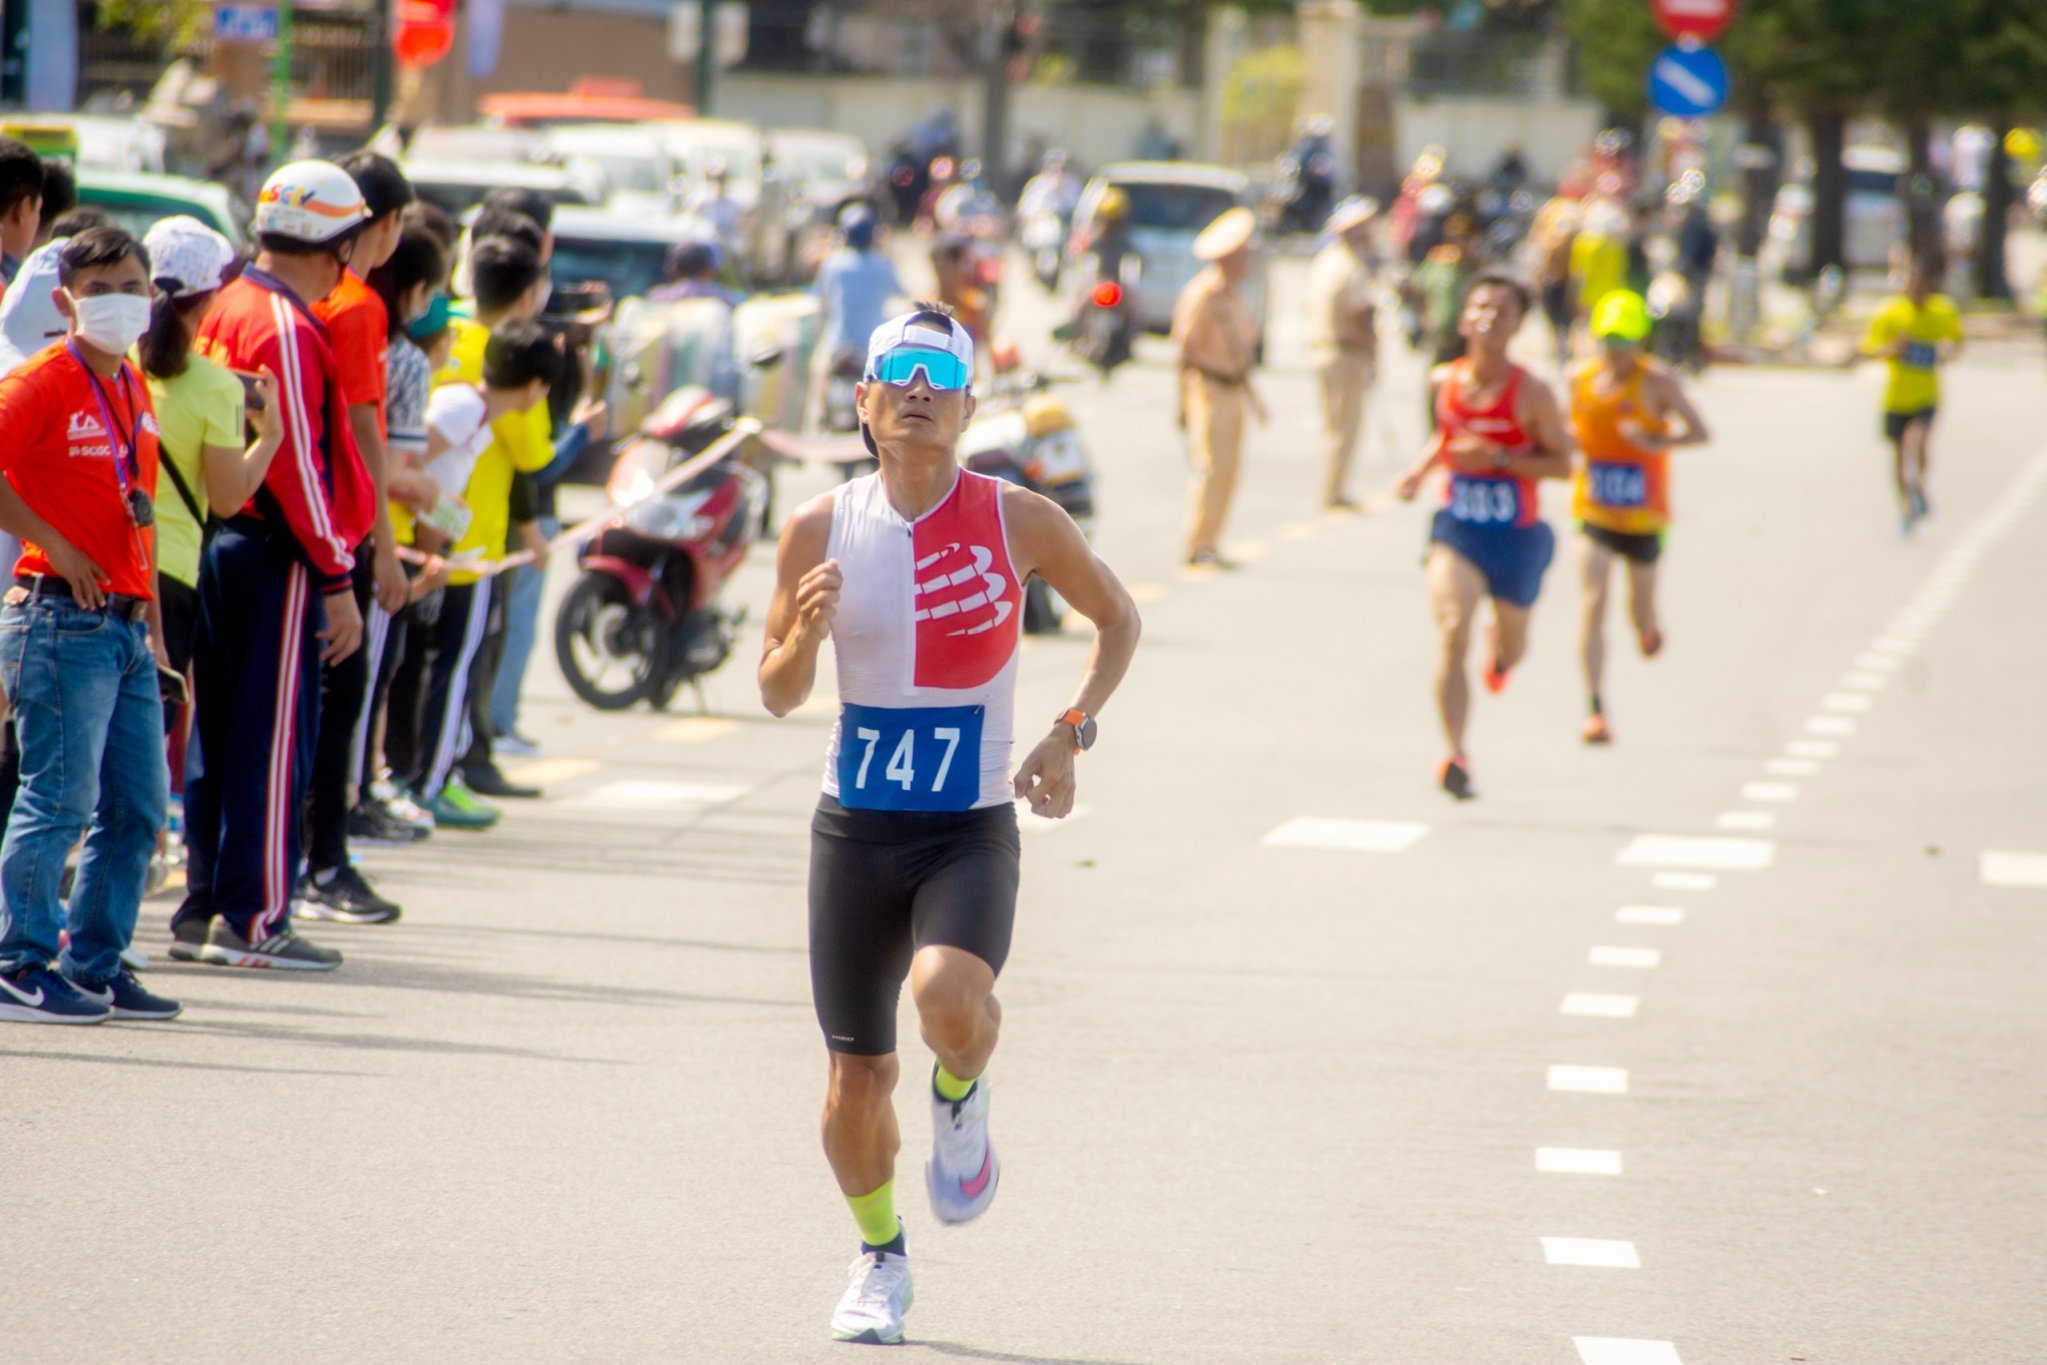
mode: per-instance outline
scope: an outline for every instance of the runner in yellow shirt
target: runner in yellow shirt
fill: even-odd
[[[1884,400],[1884,434],[1893,447],[1895,484],[1901,511],[1901,533],[1909,536],[1918,520],[1930,514],[1925,488],[1930,455],[1930,435],[1941,392],[1936,368],[1957,358],[1964,340],[1959,313],[1950,299],[1932,292],[1931,273],[1923,261],[1915,260],[1908,266],[1904,292],[1888,301],[1873,318],[1862,348],[1867,355],[1889,361],[1889,377]]]

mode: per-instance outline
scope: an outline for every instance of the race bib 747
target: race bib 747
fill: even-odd
[[[840,805],[851,810],[926,812],[962,812],[973,808],[980,796],[981,746],[985,709],[981,707],[927,708],[879,708],[846,703],[841,712],[837,767]]]

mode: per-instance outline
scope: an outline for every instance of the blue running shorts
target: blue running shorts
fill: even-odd
[[[1554,556],[1555,538],[1551,526],[1539,520],[1525,527],[1474,527],[1443,509],[1435,513],[1429,542],[1445,546],[1477,567],[1486,579],[1489,596],[1521,608],[1533,607],[1539,593],[1542,579]]]

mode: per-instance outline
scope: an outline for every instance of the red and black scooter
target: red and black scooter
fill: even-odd
[[[581,575],[557,611],[555,634],[557,661],[577,696],[601,710],[623,710],[643,699],[664,709],[684,684],[701,690],[700,680],[727,660],[744,613],[726,610],[720,596],[759,532],[769,495],[768,481],[745,459],[749,434],[738,431],[731,405],[696,387],[673,392],[619,452],[605,489],[610,503],[622,511],[578,550]],[[702,465],[675,481],[670,476],[692,462]]]

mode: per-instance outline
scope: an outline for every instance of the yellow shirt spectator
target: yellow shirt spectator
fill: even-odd
[[[212,360],[193,352],[183,373],[169,380],[149,376],[147,383],[161,433],[160,444],[163,465],[173,465],[197,504],[198,518],[193,515],[169,472],[162,472],[154,495],[159,573],[188,586],[198,585],[204,519],[209,510],[202,466],[205,446],[245,449],[243,388],[239,379]],[[229,516],[241,509],[224,509]]]
[[[506,414],[492,424],[493,442],[478,459],[463,495],[473,517],[467,532],[450,551],[451,556],[478,549],[487,560],[504,555],[509,531],[511,489],[515,472],[534,473],[546,467],[553,457],[551,416],[544,400],[523,411]],[[450,364],[435,376],[436,387],[456,383],[480,384],[489,329],[472,319],[458,319]],[[450,574],[452,584],[476,583],[483,575],[459,570]]]

